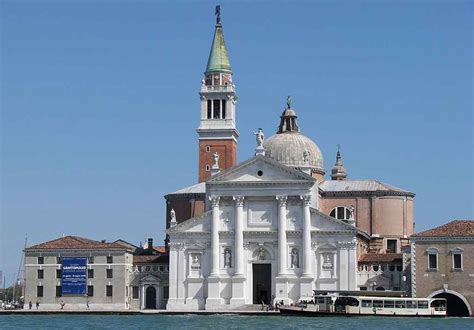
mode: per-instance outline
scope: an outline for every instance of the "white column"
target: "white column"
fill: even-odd
[[[235,202],[235,216],[234,220],[235,242],[235,275],[243,275],[243,214],[244,196],[234,196],[233,198]]]
[[[279,265],[279,275],[285,275],[287,272],[287,248],[286,225],[286,220],[287,222],[286,215],[287,211],[286,207],[287,203],[287,196],[275,196],[278,201],[279,208],[278,217],[278,243]]]
[[[212,215],[211,240],[212,260],[211,275],[219,275],[219,206],[220,196],[211,196],[210,198],[212,205]]]
[[[313,276],[311,264],[311,216],[310,211],[311,195],[301,196],[303,203],[303,249],[304,255],[303,266],[304,264],[303,275],[306,276]]]
[[[142,291],[141,298],[141,308],[139,309],[145,309],[146,305],[145,306],[146,302],[145,302],[146,300],[145,287],[146,286],[142,285],[141,290]]]

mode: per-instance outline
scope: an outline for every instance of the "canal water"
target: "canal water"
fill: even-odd
[[[273,315],[263,316],[217,315],[90,315],[63,315],[54,314],[50,315],[0,315],[0,329],[78,329],[82,328],[91,329],[172,329],[272,329],[329,329],[333,330],[354,329],[364,330],[369,329],[401,329],[412,330],[421,329],[425,330],[432,329],[453,329],[457,330],[474,329],[474,318],[425,318],[357,317],[297,317]]]

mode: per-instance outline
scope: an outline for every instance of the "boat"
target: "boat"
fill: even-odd
[[[315,295],[313,299],[308,301],[300,301],[293,306],[280,306],[279,310],[281,314],[288,315],[313,316],[371,316],[375,315],[380,316],[402,316],[407,317],[411,316],[442,317],[447,316],[446,312],[447,302],[445,298],[418,298],[396,297],[351,296]]]

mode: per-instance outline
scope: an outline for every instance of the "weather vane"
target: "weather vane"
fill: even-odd
[[[216,5],[215,10],[216,19],[216,23],[219,24],[221,23],[221,9],[220,5]]]

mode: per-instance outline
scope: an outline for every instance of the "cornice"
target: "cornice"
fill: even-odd
[[[373,196],[377,197],[390,196],[402,196],[415,197],[415,194],[411,192],[388,191],[350,191],[352,190],[344,191],[325,191],[320,188],[320,193],[322,197],[339,197],[343,196],[345,197],[349,196],[358,197],[369,197]]]
[[[410,240],[414,242],[419,241],[474,241],[474,237],[460,237],[462,236],[454,237],[416,237],[412,236],[411,238],[410,236]]]

